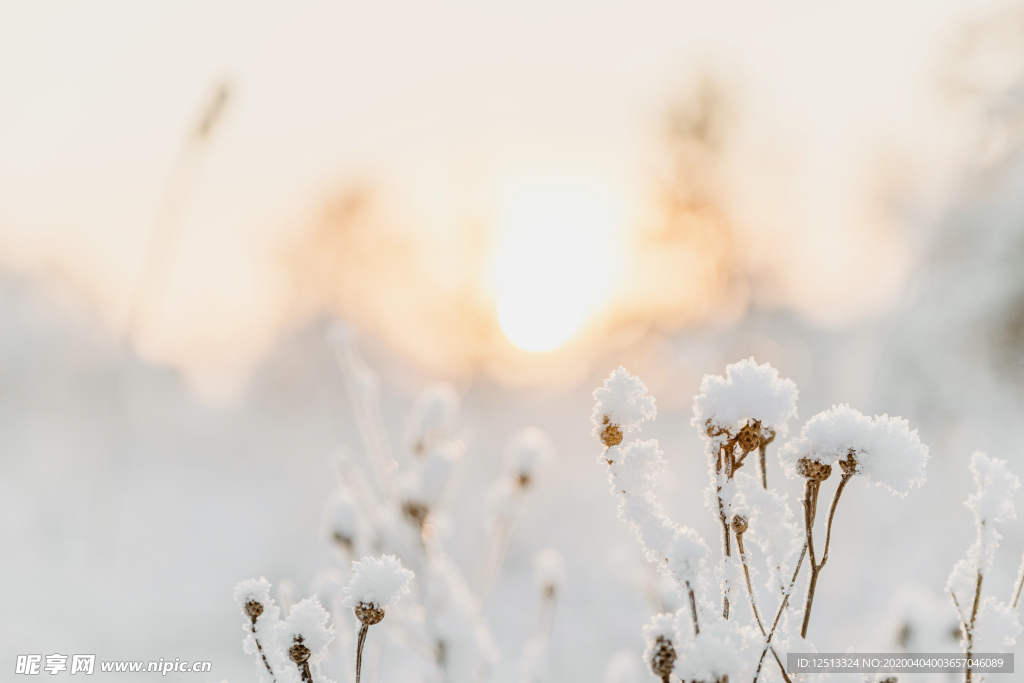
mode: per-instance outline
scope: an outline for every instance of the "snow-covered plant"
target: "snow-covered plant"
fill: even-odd
[[[804,528],[801,534],[785,496],[767,488],[766,449],[776,438],[786,434],[788,421],[796,415],[797,387],[768,364],[759,365],[752,358],[727,366],[725,376],[705,375],[695,398],[693,423],[706,443],[710,482],[705,500],[721,526],[722,550],[717,563],[711,559],[709,549],[697,533],[668,519],[654,489],[667,465],[657,440],[623,442],[625,435],[656,415],[655,403],[641,380],[620,367],[594,393],[593,432],[605,447],[598,460],[607,465],[613,495],[619,500],[619,515],[635,532],[649,561],[674,581],[685,606],[674,614],[659,614],[645,630],[648,648],[644,658],[653,674],[667,682],[673,673],[682,680],[709,683],[743,680],[781,680],[791,683],[779,651],[814,651],[806,637],[817,577],[828,558],[832,523],[839,498],[848,481],[857,474],[900,495],[923,483],[928,451],[905,420],[885,416],[867,417],[844,405],[814,416],[779,453],[787,475],[804,477]],[[843,473],[830,507],[823,553],[819,563],[814,544],[814,525],[820,485],[828,479],[836,462]],[[775,608],[765,613],[755,585],[753,549],[761,551],[769,575],[767,586],[778,602]],[[801,615],[789,603],[804,561],[811,557],[806,602]],[[742,586],[749,602],[750,619],[742,619],[734,593]],[[718,606],[704,597],[700,587],[711,584],[712,575],[721,592]],[[759,452],[759,476],[740,471],[754,451]],[[771,653],[779,668],[764,669],[766,654]],[[799,634],[790,628],[795,618],[803,618]]]
[[[906,420],[885,415],[869,417],[846,405],[839,405],[816,415],[805,424],[799,436],[780,450],[780,459],[789,477],[803,476],[805,483],[804,508],[805,545],[806,553],[810,560],[810,574],[800,637],[806,638],[819,574],[828,560],[833,519],[841,494],[852,477],[858,475],[903,497],[914,485],[921,486],[925,481],[925,468],[929,457],[927,447],[921,443],[916,430],[911,431]],[[829,508],[824,545],[820,563],[816,555],[813,531],[821,483],[829,478],[836,463],[841,467],[841,478]]]
[[[356,683],[360,680],[363,647],[369,626],[379,623],[383,620],[386,608],[391,606],[403,595],[409,593],[409,582],[415,577],[412,572],[403,568],[400,561],[392,555],[384,555],[380,558],[367,557],[352,563],[352,575],[348,585],[344,590],[343,606],[352,608],[361,625],[358,638],[356,660]]]
[[[279,610],[270,596],[271,584],[262,576],[259,580],[252,579],[241,582],[234,588],[234,598],[250,621],[244,627],[248,634],[244,643],[244,651],[249,654],[258,654],[257,668],[258,680],[264,682],[273,680],[273,669],[263,648],[261,640],[265,642],[274,638],[274,632],[280,616]]]
[[[1020,484],[1019,478],[1008,470],[1006,461],[976,451],[971,457],[970,466],[977,489],[964,504],[974,513],[977,535],[965,558],[956,563],[945,587],[950,594],[959,618],[965,654],[969,659],[974,652],[996,652],[1013,645],[1022,629],[1016,609],[1019,587],[1015,592],[1012,606],[991,596],[982,598],[983,580],[991,568],[1002,535],[993,526],[1017,518],[1013,497]],[[969,667],[966,672],[966,682],[983,681],[984,675],[975,676]]]
[[[649,624],[644,627],[643,634],[647,646],[643,656],[652,674],[659,678],[665,683],[669,683],[677,658],[677,652],[673,643],[679,643],[681,639],[677,634],[675,626],[675,615],[664,613],[654,616]]]

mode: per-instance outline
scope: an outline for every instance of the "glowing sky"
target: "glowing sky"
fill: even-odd
[[[642,211],[665,109],[704,71],[714,72],[730,89],[736,129],[723,161],[726,206],[747,245],[748,268],[769,274],[770,298],[831,321],[861,315],[893,300],[910,261],[899,218],[927,212],[944,192],[977,138],[977,106],[949,100],[942,80],[962,22],[985,16],[966,0],[891,2],[452,2],[103,2],[0,2],[0,260],[9,269],[57,277],[89,302],[114,329],[122,323],[170,169],[188,131],[217,83],[227,78],[235,94],[200,165],[169,261],[167,288],[153,322],[139,338],[144,355],[184,366],[195,374],[240,372],[264,351],[289,316],[289,287],[276,262],[282,244],[338,185],[368,179],[384,188],[395,216],[417,232],[444,232],[455,219],[484,216],[499,224],[502,199],[512,189],[556,174],[582,186],[614,188],[602,202],[621,204],[623,225]],[[572,227],[559,238],[609,248]],[[523,247],[508,243],[501,259],[523,258]],[[911,201],[902,214],[891,211],[893,202]],[[576,272],[594,268],[583,255]],[[516,306],[505,301],[506,323]]]

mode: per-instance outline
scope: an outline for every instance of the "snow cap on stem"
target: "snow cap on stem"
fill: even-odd
[[[564,569],[561,555],[554,549],[545,549],[535,554],[532,561],[535,583],[544,595],[550,597],[555,595],[564,581]]]
[[[682,586],[689,582],[692,590],[697,587],[698,576],[701,565],[708,553],[708,548],[705,542],[694,529],[687,527],[677,527],[675,531],[668,551],[667,566],[668,573]]]
[[[236,585],[233,594],[235,601],[240,605],[247,616],[254,621],[260,616],[271,601],[270,595],[271,585],[264,577],[257,579],[251,579],[243,581]]]
[[[384,555],[380,558],[366,557],[352,563],[352,576],[348,585],[344,590],[343,605],[354,609],[361,622],[377,623],[383,618],[385,608],[391,606],[403,595],[409,593],[409,583],[414,577],[413,572],[403,568],[400,561],[393,555]]]
[[[727,366],[725,377],[709,374],[704,376],[700,386],[700,392],[694,399],[692,423],[705,438],[725,433],[736,437],[744,427],[755,422],[760,423],[762,429],[769,429],[781,435],[786,433],[788,420],[797,416],[796,402],[799,391],[790,379],[780,379],[777,370],[767,363],[758,365],[753,357]]]
[[[459,396],[454,386],[448,383],[438,383],[429,386],[418,396],[408,417],[406,433],[406,442],[411,453],[421,456],[435,445],[453,437],[458,418],[459,406]]]
[[[662,613],[654,616],[649,624],[643,627],[643,635],[647,645],[643,658],[654,675],[666,681],[673,671],[677,657],[677,653],[674,644],[680,641],[675,629],[675,615],[671,613]]]
[[[921,442],[916,430],[910,430],[908,422],[902,418],[885,415],[869,417],[844,404],[815,415],[804,425],[799,436],[780,449],[780,458],[788,476],[803,475],[819,466],[830,467],[838,462],[845,474],[860,474],[868,481],[885,487],[897,495],[904,496],[914,486],[924,485],[926,477],[925,468],[929,457],[927,447]]]
[[[517,432],[509,440],[505,448],[504,456],[506,468],[509,474],[521,488],[526,488],[535,481],[540,471],[547,462],[551,460],[554,454],[554,449],[549,439],[545,433],[534,427],[526,427]]]
[[[978,521],[1003,523],[1017,518],[1013,497],[1020,485],[1020,479],[1008,470],[1007,461],[991,457],[981,452],[976,452],[971,456],[970,467],[973,474],[977,490],[969,496],[965,504],[974,514]]]
[[[648,389],[639,378],[628,373],[621,365],[593,393],[596,404],[592,413],[593,435],[599,437],[607,448],[620,444],[624,434],[637,428],[644,419],[654,419],[656,412],[655,399],[646,395]]]
[[[316,597],[304,599],[293,606],[287,619],[281,624],[278,634],[280,650],[286,653],[295,668],[278,668],[278,675],[284,675],[284,680],[289,681],[297,680],[306,683],[314,681],[328,683],[320,671],[320,663],[336,633],[334,627],[328,626],[329,616]]]

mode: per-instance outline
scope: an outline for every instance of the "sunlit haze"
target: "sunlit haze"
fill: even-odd
[[[505,338],[527,352],[547,352],[571,341],[597,344],[616,319],[644,325],[661,317],[679,326],[715,304],[715,294],[692,284],[723,264],[757,277],[760,304],[789,307],[829,325],[874,314],[897,301],[907,277],[914,222],[939,210],[962,167],[981,155],[987,97],[1004,83],[961,53],[965,25],[984,32],[997,22],[968,2],[861,3],[840,7],[808,2],[710,4],[697,2],[460,4],[455,5],[207,2],[145,3],[104,1],[7,3],[0,10],[0,258],[5,267],[60,286],[88,305],[112,332],[122,330],[141,281],[152,281],[131,339],[144,358],[180,367],[200,384],[235,386],[282,332],[318,312],[296,285],[290,255],[329,202],[353,189],[367,189],[380,208],[368,230],[388,230],[395,246],[371,258],[400,259],[404,243],[420,244],[411,258],[433,261],[392,266],[403,272],[445,272],[387,295],[394,301],[442,301],[454,286],[469,303],[456,311],[432,311],[414,323],[401,304],[360,311],[361,283],[350,283],[331,314],[354,317],[405,352],[410,339],[434,339],[411,353],[446,368],[501,356]],[[704,80],[722,93],[711,122],[718,138],[700,139],[703,124],[691,123],[692,142],[671,139],[670,112],[692,106]],[[222,82],[231,92],[214,131],[191,149],[186,141]],[[586,199],[535,188],[554,176],[569,186],[605,185]],[[146,261],[161,214],[168,225],[157,278]],[[719,227],[711,257],[700,227],[711,216]],[[378,264],[342,264],[349,272],[384,273]],[[607,215],[625,197],[636,206],[628,215]],[[506,187],[535,187],[519,199],[507,200]],[[364,281],[379,296],[395,283]],[[171,221],[163,208],[169,195],[177,198]],[[691,227],[672,223],[682,206]],[[457,350],[445,334],[463,339]]]

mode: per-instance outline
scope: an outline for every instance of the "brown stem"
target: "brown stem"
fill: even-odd
[[[820,482],[808,480],[808,488],[814,488],[810,509],[805,499],[805,524],[811,562],[811,573],[805,606],[801,637],[806,638],[811,610],[818,576],[828,559],[832,525],[838,501],[847,483],[854,474],[844,472],[833,498],[829,511],[827,523],[826,539],[821,562],[816,563],[813,544],[813,525],[816,512],[818,493]]]
[[[359,683],[361,675],[361,664],[363,649],[368,629],[368,624],[362,624],[358,635],[357,644],[356,667],[356,677],[355,682]]]
[[[736,532],[737,545],[743,568],[752,611],[754,615],[759,628],[763,636],[767,635],[761,616],[758,609],[752,584],[744,546],[742,539],[744,534]],[[771,651],[780,668],[780,671],[786,683],[791,683],[784,666],[774,648],[770,646]]]
[[[766,461],[766,451],[767,443],[762,440],[761,444],[759,446],[759,462],[763,489],[767,490]]]
[[[721,494],[721,485],[716,483],[716,490],[721,524],[723,531],[723,551],[726,558],[731,557],[730,526],[725,514],[724,505]],[[731,444],[726,451],[726,446],[720,446],[716,468],[716,478],[721,473],[724,461],[727,478],[731,478],[732,473],[731,462]],[[723,618],[728,620],[730,616],[730,608],[727,587],[723,587],[722,603],[723,607]]]
[[[263,662],[268,672],[276,682],[276,679],[266,657],[259,640],[256,636],[256,622],[258,615],[251,617],[252,629],[254,639]]]
[[[1024,586],[1024,559],[1022,559],[1022,563],[1021,567],[1020,574],[1012,603],[1013,608],[1017,607],[1021,595],[1022,589]]]
[[[693,623],[695,636],[700,634],[699,627],[696,603],[695,598],[695,594],[688,581],[685,584],[688,592],[691,612]]]
[[[777,629],[779,622],[791,595],[801,568],[803,561],[808,549],[806,542],[801,552],[793,575],[788,588],[778,609],[773,622],[772,627],[767,636],[766,641],[759,660],[753,683],[757,683],[764,659],[771,646],[771,641]]]
[[[972,668],[969,662],[972,655],[974,629],[979,606],[983,576],[980,569],[977,574],[976,588],[970,620],[967,632],[967,638],[966,659],[968,660],[966,672],[966,683],[971,683],[972,679]]]

